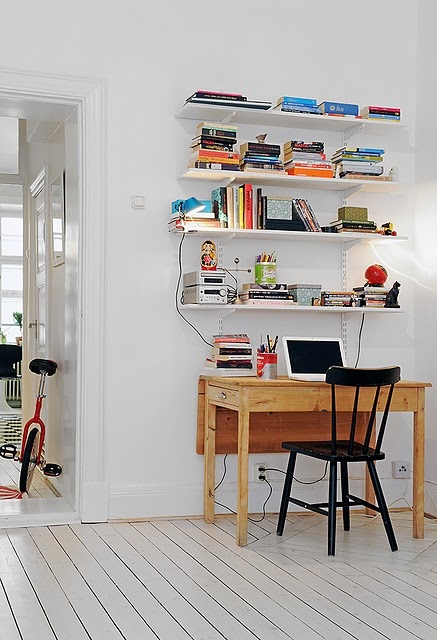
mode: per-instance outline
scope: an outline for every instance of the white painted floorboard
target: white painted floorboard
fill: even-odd
[[[336,557],[328,557],[326,551],[326,519],[315,515],[290,515],[282,537],[275,536],[276,515],[269,515],[260,522],[250,522],[249,546],[240,548],[235,545],[236,518],[218,518],[214,525],[207,525],[200,519],[155,520],[147,522],[21,527],[0,530],[0,640],[302,640],[434,640],[437,636],[437,521],[426,520],[424,541],[411,538],[411,513],[404,512],[391,514],[400,551],[391,553],[379,516],[372,519],[353,513],[351,532],[343,532],[339,520]]]

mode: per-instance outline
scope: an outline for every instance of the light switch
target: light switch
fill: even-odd
[[[131,196],[131,204],[132,208],[139,209],[144,209],[145,205],[145,200],[144,196],[136,195],[138,196]]]

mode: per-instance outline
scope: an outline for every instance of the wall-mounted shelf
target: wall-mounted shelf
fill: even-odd
[[[248,183],[258,185],[282,187],[338,191],[342,191],[346,195],[354,193],[358,190],[370,192],[397,192],[408,187],[404,183],[385,181],[330,178],[322,178],[303,176],[293,176],[286,174],[271,175],[266,172],[232,171],[201,169],[188,169],[180,178],[190,180],[202,180],[220,183],[224,185]]]
[[[196,235],[200,237],[214,236],[222,241],[237,239],[261,239],[280,240],[302,242],[317,242],[341,244],[346,250],[359,242],[385,244],[390,244],[408,240],[408,236],[385,236],[378,234],[348,232],[346,233],[329,233],[271,230],[234,229],[224,228],[205,227],[200,229],[183,231],[172,230],[171,233],[179,234]]]
[[[283,305],[285,306],[275,305],[270,306],[264,305],[252,305],[236,304],[232,305],[210,304],[188,304],[179,306],[180,310],[208,310],[221,311],[227,315],[234,311],[242,311],[247,312],[256,311],[285,312],[335,313],[390,313],[401,313],[403,309],[387,308],[359,307],[335,307],[313,306]]]
[[[323,131],[329,131],[352,134],[359,131],[374,134],[386,134],[406,127],[399,122],[374,120],[320,115],[289,113],[273,110],[264,110],[212,105],[205,105],[186,103],[175,116],[178,118],[202,121],[227,122],[234,124],[262,124],[268,126],[276,126],[284,128],[293,128]]]

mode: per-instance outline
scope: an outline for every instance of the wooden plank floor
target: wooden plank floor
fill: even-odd
[[[393,513],[393,522],[400,550],[393,554],[389,549],[380,519],[353,514],[351,532],[338,531],[336,557],[326,556],[326,519],[313,515],[289,516],[282,539],[275,535],[276,516],[268,516],[260,522],[250,524],[250,542],[246,548],[238,548],[235,543],[235,518],[219,518],[214,525],[207,525],[200,519],[181,519],[140,522],[1,529],[0,534],[0,638],[7,640],[157,639],[164,640],[286,640],[351,640],[404,640],[437,638],[437,522],[427,519],[424,540],[411,539],[411,513]]]

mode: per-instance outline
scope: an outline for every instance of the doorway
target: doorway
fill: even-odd
[[[60,374],[57,378],[57,397],[62,399],[63,406],[59,437],[63,460],[64,474],[62,490],[63,504],[32,507],[30,499],[20,513],[3,514],[0,506],[0,526],[22,526],[78,521],[106,521],[108,513],[108,489],[106,477],[104,438],[104,395],[105,377],[104,368],[105,244],[105,198],[104,103],[105,83],[79,79],[65,79],[22,73],[17,74],[0,70],[0,114],[41,123],[62,123],[65,128],[65,173],[71,177],[65,186],[65,200],[69,209],[71,229],[66,229],[65,244],[64,353],[60,364]],[[92,270],[92,278],[87,275],[86,267]],[[23,352],[23,362],[27,362],[27,354]]]

